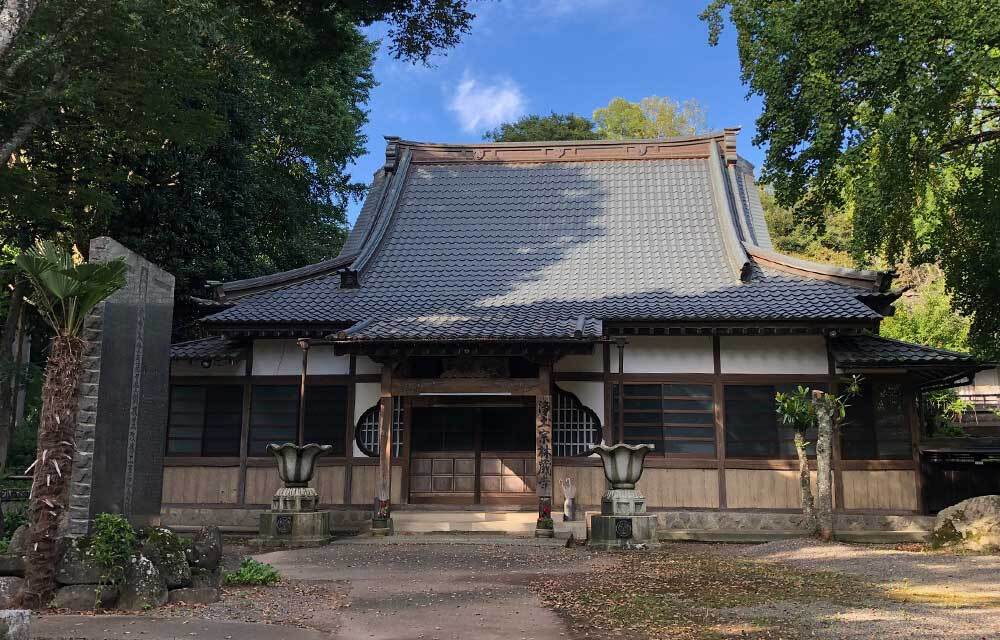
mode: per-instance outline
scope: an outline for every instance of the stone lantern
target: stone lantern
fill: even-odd
[[[616,444],[611,446],[599,445],[592,450],[601,457],[605,475],[611,487],[602,497],[601,514],[591,516],[591,535],[589,545],[604,549],[632,548],[639,544],[649,547],[656,544],[656,516],[646,513],[645,499],[635,487],[642,474],[644,459],[655,447],[650,444],[629,445],[625,444]]]
[[[327,543],[330,539],[330,512],[318,510],[320,496],[315,488],[308,486],[314,473],[316,460],[333,448],[329,445],[308,444],[300,446],[290,443],[280,444],[267,444],[266,450],[276,458],[278,474],[284,485],[274,493],[270,510],[261,514],[258,542],[265,546],[304,546]]]

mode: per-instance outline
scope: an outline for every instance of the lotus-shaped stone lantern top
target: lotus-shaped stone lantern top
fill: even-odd
[[[654,449],[654,444],[644,444],[632,445],[620,443],[609,446],[601,444],[594,447],[593,451],[601,456],[606,477],[611,484],[613,489],[634,489],[643,472],[643,465],[646,455]]]
[[[278,465],[278,474],[286,487],[305,487],[312,478],[317,458],[329,452],[334,447],[330,445],[308,444],[300,446],[292,443],[278,444],[271,443],[267,445],[266,450],[276,458]]]

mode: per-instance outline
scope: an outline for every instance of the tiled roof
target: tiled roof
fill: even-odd
[[[231,339],[220,336],[211,337],[172,344],[170,350],[170,356],[171,360],[236,358],[242,355],[244,349]]]
[[[888,366],[911,365],[965,364],[973,364],[977,362],[975,358],[968,354],[933,348],[868,334],[838,336],[831,341],[831,348],[838,366]]]
[[[397,172],[376,182],[349,242],[361,274],[361,288],[341,290],[336,272],[245,297],[231,308],[205,319],[209,325],[224,330],[249,325],[354,323],[353,339],[549,338],[600,335],[602,322],[638,320],[663,321],[872,321],[881,317],[857,297],[868,290],[753,263],[740,242],[769,243],[748,165],[722,167],[715,149],[714,156],[538,162],[410,161],[409,150],[402,151]],[[744,216],[738,226],[752,231],[748,240],[730,216]],[[509,152],[509,146],[486,151]],[[583,315],[583,332],[575,331]]]

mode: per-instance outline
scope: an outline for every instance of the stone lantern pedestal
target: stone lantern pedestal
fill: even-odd
[[[653,449],[653,445],[643,444],[637,445],[618,444],[611,446],[599,445],[593,450],[601,456],[606,477],[612,486],[602,497],[601,514],[592,516],[589,546],[604,549],[621,549],[634,548],[639,545],[649,548],[657,544],[656,531],[657,517],[646,513],[645,499],[635,487],[642,473],[644,457]]]
[[[315,546],[330,542],[331,512],[318,510],[319,495],[315,488],[308,486],[314,472],[316,459],[331,449],[330,445],[310,444],[299,446],[289,443],[284,445],[269,444],[266,449],[278,460],[278,472],[284,484],[273,496],[270,510],[261,514],[259,521],[259,535],[256,541],[260,546],[273,547]]]

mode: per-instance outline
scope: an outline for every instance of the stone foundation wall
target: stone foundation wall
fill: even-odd
[[[669,510],[656,512],[659,530],[753,532],[791,533],[804,530],[804,518],[801,513],[787,512],[723,511],[710,511]],[[908,515],[852,514],[835,514],[834,527],[836,531],[869,532],[929,532],[933,527],[934,518],[929,516]]]
[[[257,531],[260,515],[266,509],[234,508],[171,507],[162,508],[160,518],[162,526],[178,528],[199,527],[210,525],[215,525],[226,531]],[[331,508],[331,530],[336,531],[364,531],[370,529],[372,513],[370,509]]]

